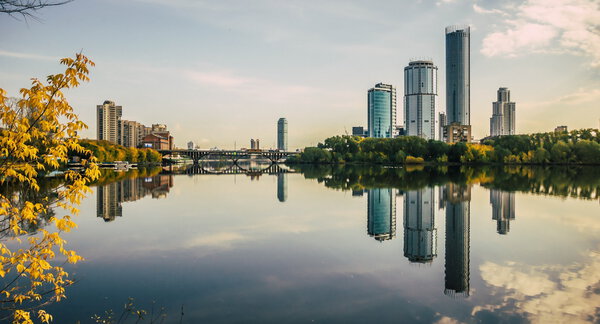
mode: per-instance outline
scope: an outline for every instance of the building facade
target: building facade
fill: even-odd
[[[121,122],[122,110],[122,106],[116,106],[113,101],[106,100],[102,105],[97,105],[97,140],[105,140],[115,144],[121,144],[122,136],[122,126]]]
[[[445,141],[444,136],[444,127],[447,126],[447,120],[446,115],[444,112],[440,112],[439,115],[438,120],[439,124],[438,139],[441,141]]]
[[[404,105],[405,133],[409,136],[417,136],[428,140],[435,139],[435,115],[437,107],[437,67],[430,61],[420,60],[409,62],[409,65],[404,68]]]
[[[461,125],[471,125],[470,120],[470,26],[450,26],[445,29],[446,47],[446,112],[448,124],[457,123]]]
[[[458,123],[452,123],[452,124],[444,126],[443,131],[443,136],[444,140],[448,143],[465,142],[471,142],[471,125],[461,125]]]
[[[277,149],[281,151],[287,151],[288,149],[288,123],[286,119],[287,118],[281,118],[278,120],[277,127]]]
[[[492,116],[490,119],[490,135],[492,136],[515,135],[515,127],[516,117],[515,112],[516,104],[510,101],[510,90],[507,88],[499,88],[497,95],[497,101],[493,103],[493,109]]]
[[[396,89],[391,85],[379,83],[369,90],[368,91],[368,137],[385,138],[389,138],[393,137],[393,133],[396,122]]]

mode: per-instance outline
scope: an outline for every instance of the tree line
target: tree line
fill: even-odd
[[[481,144],[467,143],[462,142],[451,144],[434,140],[427,140],[413,136],[403,136],[395,138],[367,138],[346,135],[329,137],[315,147],[307,147],[301,154],[288,158],[288,163],[334,163],[403,164],[438,163],[483,164],[489,163],[508,164],[600,164],[600,132],[596,129],[582,129],[569,132],[556,132],[503,136],[485,139]]]
[[[160,163],[162,160],[162,156],[158,151],[148,148],[141,148],[125,147],[121,145],[114,144],[104,140],[92,140],[86,139],[80,141],[80,145],[91,152],[92,155],[100,162],[105,162],[124,161],[142,163]]]

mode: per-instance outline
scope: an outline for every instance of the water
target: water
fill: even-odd
[[[265,174],[255,170],[248,174],[198,174],[199,168],[180,175],[173,170],[149,172],[140,178],[112,175],[123,180],[100,186],[82,203],[78,229],[66,235],[69,245],[87,259],[68,269],[78,282],[67,290],[68,299],[47,308],[59,323],[91,322],[91,316],[112,309],[118,316],[129,296],[135,299],[136,307],[157,313],[164,306],[165,323],[186,323],[309,322],[332,323],[413,322],[417,323],[500,322],[598,322],[600,299],[600,174],[595,168],[372,168],[326,167],[305,167],[297,173]],[[266,171],[283,172],[280,168]]]

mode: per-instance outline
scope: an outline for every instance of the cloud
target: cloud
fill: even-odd
[[[14,58],[23,59],[40,60],[49,61],[58,61],[59,59],[58,57],[54,57],[35,54],[25,53],[15,52],[3,50],[0,49],[0,56],[10,57]]]
[[[595,251],[588,251],[583,262],[558,266],[533,266],[511,262],[504,265],[488,262],[481,265],[480,269],[483,280],[495,289],[495,293],[499,293],[505,296],[504,301],[499,304],[477,306],[473,310],[472,316],[482,310],[523,314],[533,323],[581,323],[596,322],[600,319],[596,309],[600,303],[600,253]]]
[[[501,14],[506,15],[506,13],[501,10],[497,9],[486,9],[476,4],[473,4],[473,9],[476,13],[483,14]]]
[[[592,0],[527,0],[523,4],[512,9],[511,15],[516,18],[509,20],[505,20],[503,30],[490,33],[484,38],[481,53],[487,56],[505,56],[512,57],[533,52],[551,52],[568,53],[587,56],[591,59],[590,65],[596,68],[600,67],[600,7],[596,1]],[[474,5],[474,10],[483,13],[490,12]]]

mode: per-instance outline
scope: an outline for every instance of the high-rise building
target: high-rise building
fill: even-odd
[[[355,136],[365,137],[367,135],[367,131],[361,126],[356,126],[352,127],[352,135]]]
[[[434,191],[433,187],[426,187],[418,190],[406,192],[404,196],[404,256],[408,258],[410,262],[423,263],[431,262],[436,257],[437,249],[437,231],[435,227],[434,200]]]
[[[447,120],[446,115],[444,112],[440,112],[439,115],[438,119],[439,123],[439,133],[438,138],[440,141],[444,141],[444,129],[446,125],[447,127]]]
[[[396,89],[391,85],[381,83],[377,83],[375,87],[368,90],[368,137],[385,138],[389,138],[393,137],[393,133],[396,122]]]
[[[492,206],[492,219],[497,221],[497,233],[504,235],[510,231],[510,221],[515,219],[515,196],[514,192],[508,192],[495,189],[490,189],[490,202]]]
[[[470,259],[470,210],[471,190],[470,186],[451,183],[447,185],[445,192],[446,209],[445,266],[445,287],[444,294],[453,296],[458,295],[469,296],[470,278],[470,271],[469,267]]]
[[[102,105],[97,105],[97,140],[105,140],[115,144],[121,144],[122,136],[122,126],[121,122],[122,110],[122,106],[116,106],[113,101],[106,100]]]
[[[135,121],[123,120],[121,121],[122,129],[122,136],[120,144],[126,147],[137,147],[141,146],[141,143],[144,136],[140,136],[140,130],[144,131],[143,130],[143,125]]]
[[[409,62],[409,65],[404,68],[404,104],[405,134],[409,136],[418,136],[425,139],[435,139],[435,115],[437,104],[437,68],[431,61],[421,60]]]
[[[277,127],[277,149],[281,151],[287,151],[288,149],[288,123],[286,119],[287,118],[281,118],[278,120]]]
[[[447,124],[457,123],[461,125],[471,125],[470,120],[470,26],[450,26],[445,29],[446,37],[446,106]]]
[[[493,113],[490,119],[490,136],[515,135],[515,108],[516,104],[510,101],[510,89],[502,87],[497,91],[497,101],[493,103]]]
[[[394,189],[390,188],[376,188],[367,190],[368,199],[367,224],[367,229],[368,235],[380,241],[390,240],[395,237],[396,231],[396,214],[395,197],[393,193]]]

